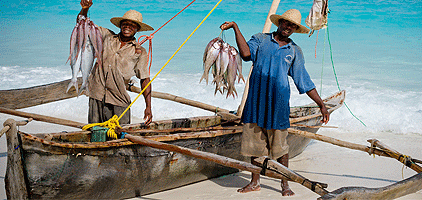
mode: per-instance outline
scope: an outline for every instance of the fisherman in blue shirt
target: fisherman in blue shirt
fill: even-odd
[[[306,93],[320,108],[323,117],[322,122],[326,124],[329,120],[329,113],[326,108],[316,90],[315,86],[305,68],[304,63],[304,57],[300,47],[299,47],[288,37],[294,33],[308,33],[310,30],[301,24],[301,15],[299,11],[295,9],[291,9],[280,15],[275,14],[270,16],[272,23],[278,27],[277,31],[272,33],[259,33],[254,35],[247,43],[235,22],[226,22],[219,27],[223,30],[233,28],[240,54],[243,60],[253,62],[253,69],[249,81],[249,90],[241,120],[244,124],[243,130],[241,151],[242,155],[251,157],[251,163],[257,165],[254,159],[263,156],[269,156],[288,168],[288,155],[289,147],[286,140],[288,134],[287,130],[290,126],[289,120],[290,108],[289,104],[290,94],[290,89],[288,76],[292,77],[294,83],[300,94]],[[244,187],[237,191],[243,193],[260,190],[259,174],[252,173],[252,179],[250,183]],[[289,187],[287,180],[282,180],[281,184],[283,196],[291,196],[294,194]]]

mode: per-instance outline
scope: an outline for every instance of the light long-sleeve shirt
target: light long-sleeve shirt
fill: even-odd
[[[107,103],[119,106],[126,107],[132,102],[126,90],[127,85],[132,77],[136,75],[137,78],[142,79],[149,78],[149,69],[147,65],[147,51],[138,43],[137,43],[135,38],[120,48],[121,43],[120,42],[119,36],[110,30],[99,26],[103,41],[103,48],[102,65],[100,68],[97,62],[88,80],[88,96],[98,100],[103,100]],[[136,50],[140,51],[142,53],[136,53]]]

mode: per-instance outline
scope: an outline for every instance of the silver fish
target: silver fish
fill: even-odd
[[[236,79],[236,75],[238,68],[236,58],[237,53],[235,49],[234,48],[230,46],[229,49],[229,62],[227,70],[227,80],[226,78],[227,84],[227,94],[226,98],[231,95],[235,98],[235,93],[237,97],[237,92],[234,86]]]
[[[83,51],[81,56],[82,58],[81,62],[80,69],[82,73],[82,79],[83,81],[80,89],[78,95],[80,95],[81,94],[83,90],[87,90],[87,81],[92,69],[94,61],[94,57],[95,51],[93,46],[89,37],[88,37],[85,42],[85,47]]]
[[[204,79],[205,79],[207,84],[208,84],[208,75],[212,65],[215,63],[217,58],[220,51],[221,45],[220,41],[215,41],[213,44],[206,48],[206,50],[208,50],[204,56],[204,65],[203,63],[204,72],[200,80],[200,82]]]
[[[229,45],[228,44],[224,42],[221,48],[216,61],[217,72],[216,76],[213,81],[215,83],[219,86],[217,87],[221,87],[225,88],[225,85],[221,83],[224,81],[224,73],[226,72],[229,61],[228,49]]]
[[[78,97],[82,92],[83,90],[87,90],[87,80],[89,76],[93,66],[96,57],[100,67],[101,66],[102,50],[103,49],[102,42],[102,38],[98,28],[90,19],[80,15],[78,18],[78,22],[72,32],[70,42],[70,54],[69,58],[72,71],[72,77],[66,92],[68,92],[71,87],[75,87]],[[77,77],[80,70],[82,73],[83,84],[78,92],[78,88]]]
[[[327,25],[328,4],[328,0],[314,0],[313,5],[308,16],[305,21],[305,22],[311,30],[309,34],[309,36],[311,36],[315,30],[319,30],[326,27]]]
[[[79,95],[78,91],[78,87],[77,76],[80,70],[81,62],[81,56],[82,52],[80,49],[76,54],[75,52],[73,57],[73,55],[72,54],[71,64],[70,62],[72,73],[72,77],[67,89],[66,92],[67,93],[72,86],[74,86],[77,94]],[[77,50],[75,47],[74,53],[76,50]]]
[[[205,78],[208,85],[208,74],[210,70],[214,78],[212,82],[215,86],[215,95],[218,91],[223,95],[227,90],[227,96],[237,96],[237,92],[234,85],[237,77],[240,83],[240,79],[244,80],[242,73],[242,62],[239,54],[237,50],[221,39],[222,38],[217,37],[210,41],[206,47],[204,53],[203,59],[204,65],[204,72],[200,80],[200,82]]]

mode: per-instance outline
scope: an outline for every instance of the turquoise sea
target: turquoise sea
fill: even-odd
[[[360,123],[344,106],[333,113],[329,124],[340,128],[320,131],[333,131],[343,134],[359,132],[369,134],[387,132],[397,134],[413,134],[422,135],[422,24],[422,0],[407,0],[399,1],[385,0],[351,1],[329,0],[329,8],[328,29],[321,30],[310,37],[304,34],[295,34],[291,37],[302,49],[305,55],[307,69],[322,97],[332,94],[340,88],[346,90],[346,102],[353,114],[367,125]],[[0,2],[0,89],[10,89],[27,87],[59,81],[71,78],[70,66],[66,62],[69,52],[69,39],[80,9],[79,0],[49,1],[34,0],[28,1],[6,0]],[[219,26],[225,21],[236,21],[247,41],[254,33],[261,32],[272,1],[238,0],[224,0],[169,63],[153,83],[153,90],[174,94],[231,110],[236,110],[240,102],[244,84],[240,83],[236,85],[240,97],[234,99],[219,95],[214,95],[214,86],[199,82],[202,72],[202,56],[206,43],[220,34]],[[154,35],[153,43],[153,62],[150,76],[154,76],[198,25],[218,1],[214,0],[198,0]],[[157,29],[190,2],[189,0],[115,1],[94,0],[88,16],[98,25],[118,31],[117,27],[110,23],[109,18],[121,16],[129,9],[135,9],[143,14],[144,22]],[[88,105],[86,96],[24,109],[24,111],[48,115],[82,122],[86,122]],[[214,114],[207,111],[163,100],[153,99],[154,120]],[[277,11],[278,15],[289,9],[294,8],[301,10],[303,23],[311,8],[313,2],[309,0],[286,1],[282,0]],[[132,113],[134,122],[142,121],[144,105],[142,98],[134,104]],[[291,101],[292,106],[305,104],[311,101],[306,95],[299,95],[293,86]],[[31,122],[45,132],[69,129],[64,127],[57,128],[40,122]],[[224,33],[227,42],[235,47],[234,34],[230,29]],[[244,62],[243,72],[244,76],[248,75],[251,64]],[[11,116],[0,114],[0,121],[4,121]],[[135,35],[150,34],[153,32],[142,32]],[[277,30],[274,25],[271,30]]]

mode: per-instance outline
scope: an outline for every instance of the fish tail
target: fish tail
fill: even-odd
[[[83,91],[88,91],[88,87],[87,89],[86,84],[82,84],[81,88],[79,89],[78,96],[80,96],[81,95]]]
[[[77,94],[78,92],[78,86],[77,79],[72,79],[68,86],[67,90],[66,91],[67,94],[68,92],[72,86],[74,86]],[[79,94],[78,95],[79,97]]]

